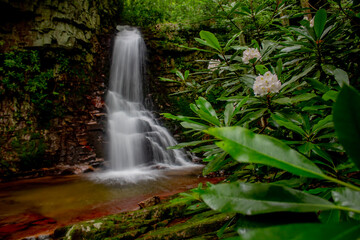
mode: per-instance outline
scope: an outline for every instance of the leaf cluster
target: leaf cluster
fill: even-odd
[[[234,212],[243,215],[257,215],[284,212],[311,212],[317,214],[319,223],[290,224],[285,227],[283,232],[279,226],[249,230],[241,227],[242,217],[235,225],[240,239],[292,239],[291,234],[297,235],[301,239],[322,235],[323,231],[331,232],[332,239],[355,239],[359,236],[360,192],[358,174],[360,161],[358,148],[360,123],[359,111],[360,95],[357,89],[359,81],[359,60],[352,55],[359,50],[358,39],[353,33],[353,23],[341,13],[320,9],[314,15],[314,26],[307,20],[299,20],[300,26],[293,26],[281,21],[280,9],[289,9],[282,1],[276,1],[269,30],[264,35],[259,24],[253,21],[253,27],[259,33],[250,35],[254,38],[246,47],[239,38],[244,33],[239,29],[225,40],[208,31],[202,31],[196,41],[203,47],[195,47],[191,49],[212,53],[219,62],[216,67],[203,70],[203,79],[192,83],[182,94],[200,95],[190,107],[196,116],[189,117],[164,114],[167,118],[179,121],[195,141],[180,144],[172,148],[189,147],[196,154],[202,153],[203,159],[207,164],[203,171],[204,175],[217,170],[227,170],[230,175],[227,183],[216,185],[200,191],[201,200],[212,209],[223,212]],[[267,72],[274,73],[281,82],[281,88],[276,92],[269,92],[263,97],[254,94],[254,82]],[[229,21],[234,19],[227,16],[237,13],[251,18],[254,13],[264,11],[268,6],[260,6],[254,10],[252,1],[246,8],[239,3],[233,4],[230,10],[223,7]],[[224,103],[216,106],[207,100],[208,88],[222,88],[217,99]],[[251,59],[248,64],[243,61],[242,53],[249,48],[257,48],[262,57]],[[178,81],[184,86],[192,81],[192,73],[187,72],[185,77]],[[214,59],[208,62],[213,65]]]

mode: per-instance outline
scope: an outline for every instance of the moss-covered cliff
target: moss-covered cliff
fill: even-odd
[[[102,149],[104,106],[103,98],[105,87],[111,37],[121,12],[121,0],[80,0],[72,1],[68,0],[50,1],[45,0],[25,1],[18,1],[0,0],[0,17],[1,21],[0,34],[0,170],[3,177],[30,170],[53,166],[55,164],[98,163],[103,156]]]

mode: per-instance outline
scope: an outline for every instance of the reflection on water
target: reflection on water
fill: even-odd
[[[136,183],[117,181],[114,180],[117,173],[103,173],[104,174],[93,173],[81,176],[47,177],[29,180],[24,180],[13,182],[0,184],[0,228],[6,224],[6,219],[12,216],[19,215],[29,212],[39,214],[47,218],[54,219],[59,225],[86,218],[88,217],[80,217],[90,212],[102,211],[97,216],[109,214],[127,210],[131,210],[137,207],[137,203],[149,197],[156,195],[168,195],[196,187],[198,183],[206,179],[197,178],[201,171],[201,167],[193,167],[192,168],[165,170],[157,170],[151,174],[152,178],[147,178],[140,170],[139,175],[143,175],[144,178]],[[104,177],[107,174],[108,178]]]

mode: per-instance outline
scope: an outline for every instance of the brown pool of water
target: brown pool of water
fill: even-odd
[[[183,170],[172,170],[164,171],[160,178],[155,179],[126,184],[97,182],[90,179],[91,175],[80,175],[56,177],[47,177],[4,183],[0,183],[0,239],[21,239],[25,237],[52,233],[56,228],[85,220],[92,219],[111,214],[138,209],[138,203],[148,198],[156,195],[162,198],[197,187],[200,182],[217,182],[221,180],[220,178],[207,179],[199,176],[201,172],[200,166]]]

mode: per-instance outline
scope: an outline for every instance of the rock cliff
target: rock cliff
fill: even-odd
[[[97,165],[103,157],[104,102],[103,98],[106,83],[109,58],[108,54],[111,44],[111,37],[120,16],[122,5],[120,0],[0,0],[0,63],[0,172],[3,177],[10,176],[16,176],[19,172],[23,175],[36,169],[43,169],[40,175],[50,171],[49,168],[56,164],[65,166],[83,163]]]

